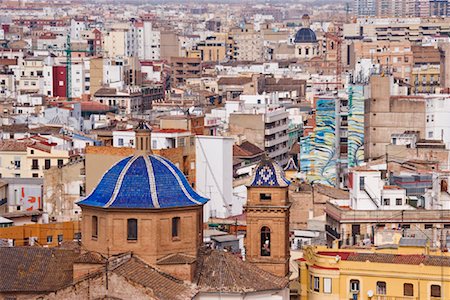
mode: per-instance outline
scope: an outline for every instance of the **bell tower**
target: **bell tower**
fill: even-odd
[[[290,203],[288,199],[288,189],[290,182],[284,177],[284,173],[280,166],[270,159],[264,158],[257,167],[251,182],[247,187],[247,204],[245,208],[247,221],[246,252],[246,260],[275,275],[283,277],[287,275],[289,271],[290,248],[289,245],[289,217]]]
[[[143,122],[140,122],[138,126],[135,128],[136,148],[136,154],[151,154],[151,131],[150,127]]]

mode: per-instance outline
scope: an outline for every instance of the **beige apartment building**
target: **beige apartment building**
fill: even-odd
[[[197,44],[197,50],[202,61],[205,62],[218,62],[223,61],[227,58],[229,58],[229,49],[231,49],[233,43],[228,39],[228,34],[224,33],[216,33],[213,35],[208,37],[203,41]]]
[[[387,150],[387,146],[391,143],[391,135],[403,133],[407,131],[415,131],[419,132],[419,138],[424,138],[425,128],[425,115],[426,103],[423,97],[407,96],[391,96],[392,77],[384,76],[372,76],[370,81],[371,97],[365,102],[364,127],[364,144],[365,160],[369,160],[379,158],[385,155]]]
[[[354,53],[354,60],[351,66],[353,69],[360,59],[371,59],[374,64],[380,64],[384,73],[391,73],[396,77],[405,79],[405,81],[410,81],[410,79],[413,63],[413,54],[410,41],[378,41],[374,42],[360,41],[354,41],[351,47],[346,50]]]
[[[24,59],[24,65],[20,74],[18,74],[18,84],[17,89],[19,93],[39,93],[40,87],[43,83],[44,61],[44,57],[28,57]]]
[[[438,17],[419,18],[359,18],[356,22],[343,25],[343,37],[346,39],[351,39],[356,37],[368,39],[376,41],[388,40],[389,41],[402,41],[421,42],[424,37],[448,36],[450,32],[450,18]]]
[[[50,146],[46,144],[37,142],[19,142],[15,140],[5,140],[0,143],[0,176],[4,178],[9,178],[13,177],[20,178],[40,178],[44,176],[44,171],[53,166],[61,166],[69,162],[70,156],[70,152],[66,150],[57,150],[54,146]]]
[[[181,53],[179,38],[178,34],[172,31],[162,30],[161,29],[160,36],[160,56],[161,60],[164,60],[169,61],[171,57],[179,57]]]
[[[90,69],[90,94],[93,95],[103,86],[103,74],[104,70],[103,63],[103,59],[104,58],[101,57],[97,58],[91,58],[89,67]]]
[[[107,57],[119,57],[128,55],[127,42],[127,33],[130,29],[128,24],[122,23],[124,24],[116,23],[107,33],[103,35],[103,48],[104,52]]]
[[[253,28],[252,24],[244,24],[246,25],[242,28],[239,27],[231,29],[229,34],[232,38],[235,44],[235,52],[234,59],[240,61],[262,61],[264,58],[264,54],[263,39],[261,33],[257,31]]]

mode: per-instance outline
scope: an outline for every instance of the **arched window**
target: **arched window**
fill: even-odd
[[[271,255],[270,248],[270,238],[271,233],[269,228],[267,226],[263,226],[261,229],[261,256],[269,256]]]
[[[92,236],[93,238],[97,238],[98,236],[98,217],[96,216],[92,216],[92,226],[91,224],[92,232]]]
[[[138,236],[138,228],[137,219],[133,219],[135,218],[131,219],[128,219],[127,222],[127,240],[137,240]]]
[[[307,46],[305,49],[305,55],[308,56],[309,54],[309,49]]]

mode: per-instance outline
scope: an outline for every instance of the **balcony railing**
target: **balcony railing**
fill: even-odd
[[[340,233],[334,229],[329,225],[325,225],[326,232],[330,235],[336,239],[340,239]]]

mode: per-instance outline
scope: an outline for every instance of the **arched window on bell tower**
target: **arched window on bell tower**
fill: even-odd
[[[265,226],[264,225],[261,229],[260,239],[261,251],[261,256],[270,256],[271,254],[270,248],[271,244],[270,240],[271,238],[271,232],[269,227]]]

